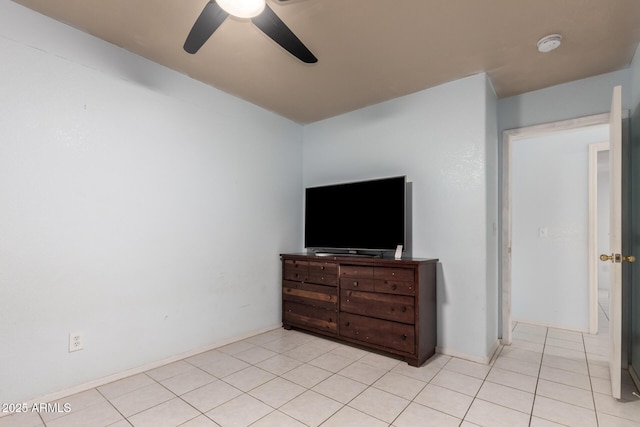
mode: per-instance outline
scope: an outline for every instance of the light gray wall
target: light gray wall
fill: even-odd
[[[302,127],[294,123],[12,3],[1,0],[0,11],[0,160],[0,402],[20,402],[257,331],[280,326],[280,252],[298,250],[302,227]],[[79,330],[85,333],[85,350],[68,353],[68,332]]]
[[[611,105],[611,96],[614,86],[623,85],[623,109],[631,109],[631,73],[629,68],[619,71],[566,83],[516,96],[500,99],[498,103],[498,128],[501,135],[504,130],[515,129],[540,124],[554,122],[609,112]]]
[[[496,221],[497,149],[495,110],[495,96],[486,75],[480,74],[306,126],[304,130],[304,185],[309,186],[405,174],[412,185],[413,203],[413,257],[439,258],[441,262],[438,291],[438,346],[445,352],[478,359],[486,358],[497,337],[497,272],[497,233],[493,232]]]
[[[588,250],[588,182],[589,144],[608,141],[609,125],[601,125],[587,128],[515,140],[512,146],[512,320],[576,330],[588,331],[589,325]]]

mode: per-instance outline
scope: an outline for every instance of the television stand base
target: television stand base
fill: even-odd
[[[315,256],[322,257],[347,257],[368,258],[380,258],[380,255],[370,254],[347,253],[333,253],[317,252],[319,253],[314,253]]]

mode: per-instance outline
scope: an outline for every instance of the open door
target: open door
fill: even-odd
[[[611,273],[609,307],[609,323],[610,345],[609,363],[611,380],[612,396],[618,400],[621,396],[622,328],[622,261],[635,262],[635,257],[622,255],[622,171],[622,123],[621,86],[616,86],[613,91],[612,104],[610,115],[610,149],[609,153],[610,171],[610,248],[611,254],[604,254],[600,256],[601,261],[611,261]]]

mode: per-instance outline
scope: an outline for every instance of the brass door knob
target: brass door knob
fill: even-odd
[[[636,261],[636,257],[632,255],[628,256],[622,256],[619,254],[615,254],[609,255],[603,254],[601,255],[600,256],[600,260],[603,261],[609,261],[617,263],[624,261],[631,263],[635,262]]]
[[[614,257],[615,256],[611,255],[601,254],[600,256],[600,260],[603,261],[613,261]]]

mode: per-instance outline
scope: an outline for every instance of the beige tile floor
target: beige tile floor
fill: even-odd
[[[278,329],[59,400],[72,406],[69,414],[17,414],[0,419],[0,426],[71,426],[94,427],[111,426],[196,427],[215,426],[294,427],[313,426],[334,427],[357,426],[375,427],[460,426],[512,427],[523,426],[545,427],[550,426],[640,426],[640,400],[631,394],[634,390],[628,374],[623,377],[623,400],[617,401],[611,397],[607,364],[607,315],[601,310],[601,330],[598,336],[519,323],[514,326],[512,345],[502,348],[489,366],[438,354],[419,369],[400,361],[299,332]]]

